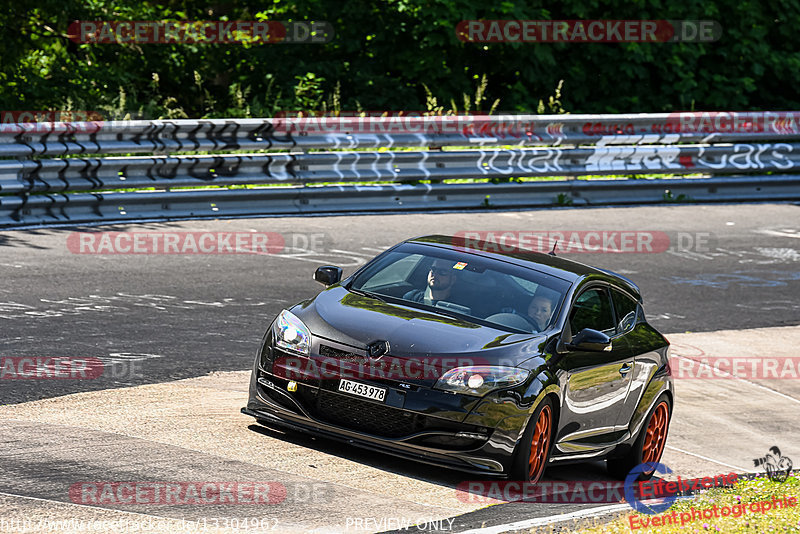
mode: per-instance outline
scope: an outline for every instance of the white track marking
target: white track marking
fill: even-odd
[[[362,257],[355,256],[355,255],[344,258],[339,257],[334,260],[330,255],[322,257],[322,253],[318,253],[313,251],[307,251],[302,253],[292,254],[282,254],[272,255],[275,257],[285,259],[291,259],[311,262],[314,263],[333,263],[343,267],[348,267],[360,265],[364,261]],[[343,263],[342,259],[347,261],[350,263]]]
[[[697,252],[686,250],[677,251],[668,249],[666,252],[679,257],[696,261],[703,260],[710,260],[714,257],[709,255]]]
[[[687,451],[673,446],[667,445],[666,448],[669,449],[705,460],[734,469],[740,472],[757,473],[757,472],[750,469],[743,468],[729,464],[698,454]]]
[[[511,531],[527,529],[534,527],[541,526],[572,519],[578,519],[598,515],[631,509],[628,503],[592,508],[575,512],[541,518],[537,518],[501,525],[490,527],[483,527],[460,532],[459,534],[498,534]]]
[[[359,256],[371,257],[373,255],[369,254],[365,254],[357,252],[335,249],[330,249],[330,252],[342,254],[345,254]]]
[[[720,373],[728,376],[732,379],[738,380],[752,386],[769,392],[779,396],[787,400],[800,404],[800,400],[770,388],[738,376],[720,369],[716,369],[708,364],[698,360],[677,354],[673,357],[686,359],[705,367],[706,367],[714,373]]]
[[[351,267],[360,265],[364,263],[366,258],[372,257],[372,255],[365,255],[361,253],[337,250],[321,251],[317,251],[305,249],[296,249],[296,252],[288,253],[272,253],[256,251],[251,254],[284,259],[291,259],[316,263],[333,263],[343,267]],[[344,259],[340,257],[334,259],[329,253],[345,255]],[[346,260],[349,263],[342,263]]]
[[[779,237],[800,238],[800,233],[796,230],[792,229],[776,230],[766,229],[761,230],[757,230],[758,233]]]
[[[778,260],[793,262],[794,261],[800,261],[800,253],[796,250],[792,248],[768,248],[756,247],[756,249],[761,255]]]

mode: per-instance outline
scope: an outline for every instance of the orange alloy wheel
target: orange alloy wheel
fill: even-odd
[[[529,461],[529,480],[533,482],[537,482],[543,473],[545,466],[547,454],[549,450],[550,438],[552,422],[552,411],[549,405],[545,404],[537,420],[533,431]]]
[[[665,445],[668,425],[669,413],[667,402],[661,402],[656,408],[651,418],[647,429],[642,451],[642,459],[643,463],[654,462],[658,462],[662,455]]]

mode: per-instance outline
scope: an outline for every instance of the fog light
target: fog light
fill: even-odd
[[[297,382],[293,381],[290,381],[287,386],[287,390],[290,392],[294,392],[297,391]]]

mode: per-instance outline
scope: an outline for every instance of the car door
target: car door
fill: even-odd
[[[611,338],[611,351],[587,351],[571,349],[558,361],[557,370],[564,398],[562,410],[559,421],[558,449],[564,453],[589,452],[600,449],[622,437],[628,428],[618,423],[628,397],[630,374],[633,364],[632,352],[625,336],[618,333],[609,288],[605,284],[590,286],[582,290],[573,300],[568,317],[568,326],[573,336],[586,327],[603,332]]]
[[[616,327],[616,338],[626,343],[630,351],[633,368],[627,373],[628,387],[626,398],[621,407],[616,422],[617,426],[625,426],[629,423],[638,404],[645,382],[643,374],[648,370],[643,366],[643,362],[637,358],[637,337],[634,331],[639,321],[640,314],[638,302],[623,291],[612,286],[610,290],[615,315]]]
[[[623,291],[618,289],[612,289],[613,300],[618,319],[618,328],[622,333],[629,345],[634,362],[633,369],[630,373],[630,385],[628,395],[620,414],[617,424],[630,426],[633,419],[638,410],[646,410],[649,403],[656,399],[645,399],[645,394],[655,375],[665,364],[664,352],[668,343],[664,337],[647,323],[642,306]]]

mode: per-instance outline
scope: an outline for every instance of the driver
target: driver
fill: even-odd
[[[527,313],[535,327],[536,327],[538,331],[543,331],[548,324],[552,313],[553,301],[547,297],[541,295],[534,296],[529,305]]]
[[[447,300],[451,297],[451,291],[456,279],[456,270],[453,269],[452,263],[445,260],[436,259],[431,266],[427,276],[427,287],[423,290],[412,290],[405,294],[403,298],[411,301],[423,303],[428,305],[435,306],[438,301]]]

